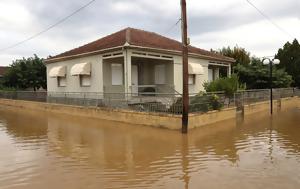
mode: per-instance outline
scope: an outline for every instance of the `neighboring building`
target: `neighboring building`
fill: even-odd
[[[2,79],[5,73],[9,67],[1,66],[0,67],[0,81]]]
[[[180,42],[160,35],[155,33],[131,28],[126,28],[103,38],[77,48],[49,58],[45,61],[47,68],[47,87],[49,92],[93,92],[116,93],[129,93],[148,92],[167,93],[182,92],[182,58],[181,54],[182,46]],[[203,82],[219,78],[219,69],[226,70],[227,74],[230,75],[230,66],[234,59],[194,47],[189,46],[189,84],[190,93],[197,93],[203,90]]]

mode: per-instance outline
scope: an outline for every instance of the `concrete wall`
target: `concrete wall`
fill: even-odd
[[[127,110],[117,110],[101,108],[92,107],[70,106],[71,105],[54,104],[38,102],[4,99],[0,99],[0,106],[8,108],[15,108],[27,110],[44,111],[56,113],[61,114],[66,114],[74,116],[79,116],[102,119],[103,120],[108,120],[122,122],[137,125],[143,125],[155,127],[165,128],[173,130],[177,130],[181,129],[181,116],[179,115],[153,113],[139,112]],[[220,111],[215,111],[209,112],[205,114],[191,114],[190,116],[189,129],[195,128],[206,125],[232,118],[234,118],[235,114],[235,108],[231,108]]]
[[[273,103],[273,112],[275,113],[279,111],[284,111],[288,110],[292,108],[300,108],[300,99],[297,97],[293,97],[289,98],[284,98],[280,100],[274,100]],[[263,101],[265,102],[260,102],[251,104],[249,105],[245,105],[243,109],[244,113],[245,116],[262,112],[270,112],[270,102],[268,101]]]
[[[0,99],[0,106],[7,108],[18,108],[18,109],[42,111],[52,112],[62,114],[68,114],[74,116],[81,116],[121,122],[133,124],[138,125],[145,125],[154,127],[158,127],[170,129],[181,129],[181,116],[177,115],[154,113],[139,112],[127,110],[115,110],[103,108],[90,107],[74,106],[58,104],[54,104],[38,102],[24,101],[20,100]],[[190,114],[189,119],[189,129],[191,129],[215,123],[234,118],[236,117],[236,108],[229,108],[218,111],[213,111],[201,114]],[[292,98],[281,99],[281,103],[277,102],[274,105],[275,112],[281,110],[286,110],[294,108],[300,108],[300,98],[296,97]],[[257,103],[250,105],[245,106],[244,109],[245,116],[256,113],[265,112],[269,111],[269,102],[263,102],[261,103]]]
[[[212,111],[202,114],[190,114],[189,117],[189,129],[191,129],[207,125],[219,122],[226,120],[231,119],[236,117],[236,108],[228,108],[220,111]]]
[[[280,109],[281,111],[285,111],[290,109],[296,107],[300,108],[300,98],[298,97],[295,97],[291,98],[285,98],[281,99],[280,104]]]
[[[66,114],[74,116],[81,116],[89,118],[98,118],[98,119],[115,121],[127,123],[138,125],[145,125],[155,127],[159,127],[171,129],[179,129],[181,126],[181,117],[177,115],[162,114],[152,113],[154,114],[148,113],[125,110],[110,109],[91,107],[74,106],[58,104],[53,104],[47,103],[26,101],[18,100],[0,99],[0,106],[7,108],[15,108],[22,109],[26,110],[43,111],[51,112],[61,114]]]
[[[60,62],[52,63],[46,65],[47,69],[47,90],[51,92],[103,92],[103,88],[102,67],[102,56],[100,55],[94,55],[96,56],[85,57],[69,60]],[[89,86],[83,86],[85,87],[80,86],[80,81],[79,76],[72,76],[70,75],[70,71],[72,66],[78,63],[84,63],[82,62],[87,62],[91,63],[91,85]],[[49,72],[52,68],[58,66],[66,66],[66,74],[67,72],[66,79],[66,83],[67,83],[65,87],[58,87],[57,80],[57,78],[50,78],[49,76]]]

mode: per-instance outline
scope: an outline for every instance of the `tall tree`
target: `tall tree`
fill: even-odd
[[[265,89],[270,87],[269,82],[269,75],[270,71],[268,66],[262,64],[261,60],[260,60],[256,58],[252,58],[252,63],[249,65],[237,65],[234,69],[238,76],[241,83],[245,83],[247,89]],[[273,84],[274,88],[279,88],[290,87],[290,86],[292,82],[292,77],[286,73],[283,69],[279,69],[274,66],[272,71],[273,73]]]
[[[34,57],[25,58],[13,61],[14,62],[10,65],[10,69],[5,73],[3,80],[4,78],[4,86],[9,87],[20,89],[26,89],[30,88],[34,90],[34,91],[40,88],[46,89],[46,68],[44,64],[43,63],[43,59],[40,58],[36,55],[32,56]]]
[[[288,42],[281,48],[278,51],[278,52],[275,57],[279,59],[280,61],[279,67],[285,69],[287,73],[291,75],[293,79],[293,81],[292,85],[296,87],[300,87],[300,45],[296,38],[292,43]]]
[[[250,53],[243,48],[238,46],[236,46],[232,49],[231,47],[224,47],[218,51],[221,54],[225,56],[227,56],[235,59],[237,61],[231,66],[235,67],[237,65],[246,65],[250,64],[251,60],[250,55]]]

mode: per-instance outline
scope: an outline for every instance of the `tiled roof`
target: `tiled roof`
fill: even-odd
[[[142,47],[147,48],[152,48],[164,50],[178,51],[182,51],[182,46],[181,42],[168,38],[153,32],[150,32],[138,29],[131,28],[127,28],[122,30],[102,38],[95,41],[82,46],[63,53],[52,57],[48,59],[48,61],[59,58],[70,57],[76,55],[92,52],[117,47],[123,46],[127,42],[129,45]],[[206,57],[213,60],[218,60],[230,62],[234,62],[234,59],[215,53],[198,48],[197,47],[189,46],[189,53],[191,53]]]

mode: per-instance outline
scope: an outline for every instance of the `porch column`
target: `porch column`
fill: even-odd
[[[131,84],[132,86],[131,79],[131,65],[132,67],[131,60],[131,54],[126,48],[125,52],[124,63],[124,81],[125,93],[129,93],[133,92],[131,90]]]
[[[228,77],[231,76],[231,65],[229,63],[227,71],[227,75]]]

